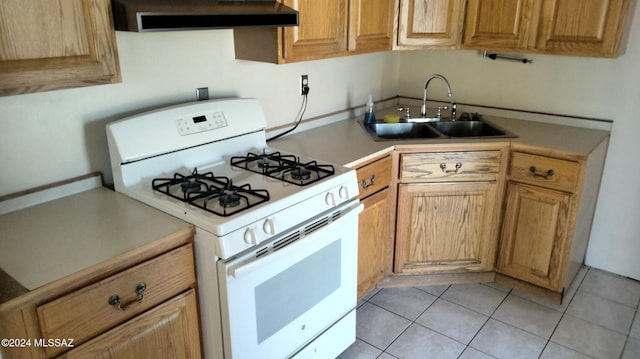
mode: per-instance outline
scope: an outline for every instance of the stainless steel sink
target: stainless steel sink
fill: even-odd
[[[506,131],[486,122],[482,120],[476,121],[451,121],[430,123],[431,126],[444,135],[450,137],[507,137],[507,133]],[[508,136],[509,138],[514,136]]]
[[[472,120],[470,121],[452,121],[430,122],[411,122],[389,123],[379,123],[365,124],[361,121],[358,121],[368,133],[377,141],[394,140],[435,139],[458,138],[513,138],[518,136],[500,127],[485,120]]]
[[[438,138],[441,136],[424,123],[372,123],[370,124],[363,124],[366,131],[376,138],[388,140],[407,139]]]

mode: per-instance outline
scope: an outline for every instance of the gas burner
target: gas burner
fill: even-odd
[[[267,159],[265,158],[261,158],[257,160],[256,163],[259,168],[268,168],[270,163],[271,162]]]
[[[184,181],[180,182],[180,186],[183,193],[185,194],[201,190],[202,184],[201,182],[196,179],[198,178],[192,177],[186,177]]]
[[[249,152],[244,156],[236,156],[231,158],[230,162],[232,166],[268,176],[277,179],[300,186],[304,186],[318,181],[335,173],[333,165],[322,165],[314,161],[307,163],[302,163],[298,157],[291,155],[282,154],[279,152],[267,153],[264,149],[261,154],[257,154]]]
[[[235,156],[231,158],[230,162],[232,166],[244,169],[269,176],[291,166],[291,163],[296,163],[296,157],[291,155],[285,155],[278,152],[268,153],[264,149],[261,154],[257,154],[250,152],[243,156]]]
[[[222,216],[229,216],[267,201],[271,198],[267,190],[254,189],[248,184],[240,186],[233,185],[232,181],[227,177],[214,176],[213,172],[208,172],[204,174],[198,174],[197,169],[194,169],[191,175],[187,176],[177,173],[171,178],[157,178],[152,181],[152,186],[154,190],[162,193],[214,214]]]
[[[240,203],[241,201],[241,197],[233,193],[227,193],[219,196],[218,199],[220,206],[227,208],[237,207]]]
[[[209,186],[206,182],[217,179],[211,171],[200,175],[195,167],[191,174],[186,176],[179,173],[174,174],[173,178],[157,178],[152,181],[152,186],[154,190],[164,193],[172,197],[186,202],[191,193],[199,193],[208,190]]]
[[[311,171],[306,169],[303,167],[298,167],[290,171],[291,177],[295,180],[307,180],[311,178]]]

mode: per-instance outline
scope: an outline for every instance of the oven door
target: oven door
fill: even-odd
[[[225,358],[286,358],[296,352],[355,308],[356,304],[358,214],[363,207],[355,200],[330,213],[305,222],[296,229],[288,231],[269,244],[233,260],[219,263]],[[343,335],[355,338],[355,326]]]

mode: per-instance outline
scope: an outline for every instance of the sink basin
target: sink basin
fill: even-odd
[[[382,139],[410,139],[433,138],[437,138],[441,136],[426,124],[418,123],[372,123],[370,124],[362,124],[368,132],[375,137]]]
[[[481,120],[476,121],[460,121],[450,122],[452,121],[432,123],[428,124],[444,135],[450,137],[515,137],[515,136],[500,128],[494,125]]]
[[[377,141],[394,140],[429,139],[466,138],[513,138],[518,136],[495,125],[483,119],[481,120],[457,121],[425,122],[376,123],[366,124],[359,120],[360,125]]]

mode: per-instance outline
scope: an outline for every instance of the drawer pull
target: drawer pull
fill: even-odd
[[[447,170],[446,167],[447,167],[446,163],[442,163],[441,162],[440,167],[443,173],[458,173],[459,169],[462,167],[462,163],[461,162],[457,162],[455,166],[455,169],[451,170]]]
[[[366,190],[367,189],[375,184],[375,175],[371,175],[369,182],[368,184],[366,181],[367,180],[362,179],[360,182],[361,187]]]
[[[529,170],[534,177],[541,177],[547,179],[548,179],[554,175],[554,173],[553,169],[549,169],[546,173],[538,172],[538,171],[535,166],[531,166]]]
[[[119,311],[123,311],[129,306],[135,302],[142,303],[144,296],[144,292],[147,288],[146,283],[140,282],[136,287],[136,291],[138,294],[138,299],[130,302],[125,305],[122,305],[119,295],[115,294],[110,296],[108,302],[111,305],[116,307]]]

